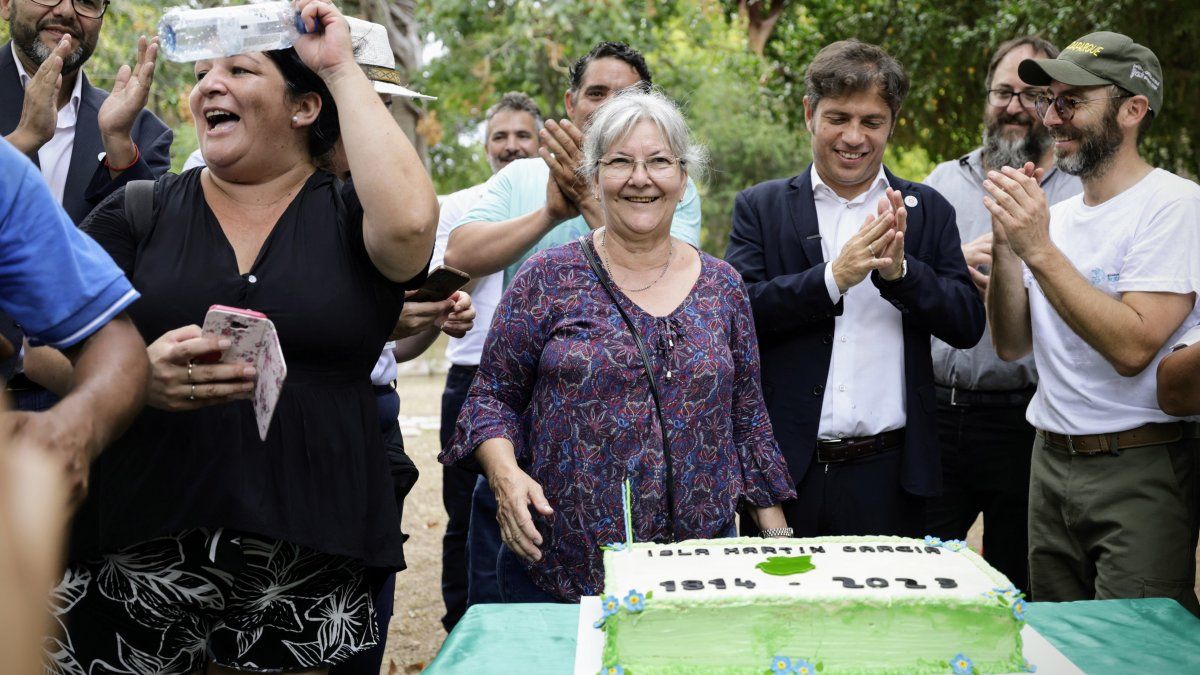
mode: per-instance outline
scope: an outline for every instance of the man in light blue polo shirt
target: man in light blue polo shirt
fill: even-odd
[[[623,88],[650,85],[651,75],[642,55],[621,42],[601,42],[571,68],[571,88],[565,93],[565,105],[570,121],[547,120],[542,131],[541,157],[516,160],[489,179],[483,198],[462,217],[448,240],[445,263],[478,277],[505,270],[505,287],[526,259],[540,251],[567,243],[604,224],[599,206],[575,172],[582,157],[582,135],[596,109]],[[700,239],[700,198],[690,178],[686,191],[675,212],[671,234],[697,247]]]
[[[57,203],[35,165],[7,142],[0,141],[0,252],[0,309],[18,321],[31,346],[49,346],[63,351],[74,364],[72,387],[61,401],[44,413],[12,412],[0,415],[0,423],[11,427],[14,438],[48,450],[63,458],[76,503],[86,494],[88,465],[111,439],[118,435],[143,405],[149,366],[144,343],[133,324],[121,312],[139,296],[124,275],[97,243],[77,229],[67,214]]]

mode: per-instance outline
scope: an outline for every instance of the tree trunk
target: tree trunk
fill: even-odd
[[[750,48],[758,55],[762,56],[767,42],[786,5],[787,0],[739,0],[739,14],[746,17],[748,21],[748,39]]]
[[[414,73],[418,73],[422,65],[422,43],[418,33],[415,17],[415,0],[359,0],[355,2],[345,2],[347,13],[355,13],[365,19],[385,26],[396,61],[397,70],[410,82]],[[428,143],[420,132],[420,125],[425,116],[425,111],[413,99],[394,97],[391,109],[393,116],[409,138],[424,163],[428,166]]]

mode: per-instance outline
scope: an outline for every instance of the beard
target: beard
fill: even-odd
[[[40,31],[51,26],[63,30],[71,35],[77,47],[64,58],[62,73],[67,74],[75,72],[89,59],[95,49],[98,32],[88,36],[79,25],[65,26],[47,17],[31,28],[28,23],[20,20],[19,2],[13,5],[13,12],[10,24],[12,40],[17,49],[38,68],[51,56],[54,48],[46,46],[39,36]],[[29,72],[30,77],[35,73]]]
[[[1104,116],[1094,128],[1078,128],[1063,126],[1057,127],[1053,133],[1054,140],[1079,140],[1078,148],[1073,154],[1061,155],[1056,149],[1055,158],[1057,167],[1067,173],[1077,176],[1082,179],[1091,179],[1100,177],[1108,170],[1123,140],[1123,135],[1117,123],[1118,106],[1113,106],[1111,102]]]
[[[987,167],[995,170],[1005,166],[1019,168],[1028,162],[1039,164],[1051,142],[1048,131],[1027,113],[1023,112],[1016,115],[1009,115],[1006,110],[997,115],[986,119],[983,140],[983,163]],[[1014,137],[1005,134],[1003,128],[1005,124],[1027,125],[1025,134]]]

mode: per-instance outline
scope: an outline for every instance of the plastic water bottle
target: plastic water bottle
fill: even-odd
[[[198,10],[175,8],[165,13],[159,24],[160,48],[169,61],[186,62],[230,56],[238,54],[287,48],[293,45],[300,35],[308,31],[290,2],[277,1],[235,6],[223,6]]]

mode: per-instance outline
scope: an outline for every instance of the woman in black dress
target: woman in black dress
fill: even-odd
[[[130,313],[147,341],[152,368],[149,405],[127,433],[95,462],[89,496],[72,525],[70,565],[54,599],[66,632],[47,654],[62,672],[319,672],[380,640],[374,626],[366,571],[402,569],[401,536],[369,380],[370,371],[401,310],[405,290],[421,283],[432,248],[437,218],[435,191],[417,155],[354,60],[345,18],[322,0],[301,0],[301,18],[323,28],[300,39],[294,49],[196,62],[197,82],[189,100],[208,167],[163,177],[154,185],[153,214],[148,232],[129,221],[122,189],[98,206],[85,225],[143,294]],[[277,328],[289,372],[265,441],[260,440],[248,395],[256,374],[243,364],[200,364],[196,359],[227,346],[202,336],[198,325],[213,303],[265,312]],[[355,180],[351,187],[313,165],[340,134]]]

